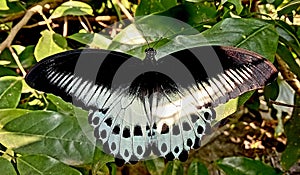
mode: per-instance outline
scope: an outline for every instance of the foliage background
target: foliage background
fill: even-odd
[[[139,1],[129,0],[120,1],[116,0],[55,1],[41,0],[18,1],[0,0],[0,52],[0,163],[1,174],[118,174],[122,173],[159,174],[295,174],[300,172],[299,164],[300,150],[300,130],[299,109],[292,106],[272,105],[274,101],[300,106],[299,96],[300,92],[299,80],[300,75],[299,58],[300,53],[299,34],[299,1],[267,0],[241,0],[208,1],[200,0],[179,1],[171,0],[143,0]],[[184,163],[178,161],[166,162],[162,159],[157,159],[141,162],[135,165],[127,165],[121,168],[117,168],[112,157],[106,155],[90,140],[86,138],[75,116],[80,113],[84,122],[87,113],[65,102],[56,96],[35,91],[26,85],[23,78],[28,70],[38,61],[50,55],[67,50],[88,46],[96,48],[118,50],[119,45],[114,43],[122,42],[122,35],[127,29],[112,25],[117,21],[137,16],[156,14],[177,18],[191,25],[205,36],[207,41],[201,41],[197,38],[177,33],[170,37],[182,36],[190,46],[213,45],[229,45],[243,48],[257,52],[273,62],[280,72],[278,80],[265,88],[254,93],[248,101],[233,115],[221,121],[222,125],[213,134],[211,139],[201,149],[191,152],[189,160]],[[141,45],[124,47],[122,51],[131,54],[142,54],[147,45]],[[157,46],[157,50],[169,50],[172,46],[174,40],[164,40]],[[230,113],[237,110],[237,106],[226,104],[225,106],[230,109]],[[155,27],[158,33],[164,28],[164,24],[160,24]],[[154,43],[160,38],[155,38],[150,42]],[[250,96],[242,96],[240,101]],[[105,32],[100,32],[105,28]]]

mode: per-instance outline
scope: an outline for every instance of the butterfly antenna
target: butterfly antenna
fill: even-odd
[[[142,35],[144,38],[148,46],[149,49],[150,47],[150,45],[148,41],[145,36],[146,36],[143,31],[139,24],[137,23],[135,23],[137,27],[138,31],[139,31],[143,34]]]
[[[171,29],[170,27],[158,40],[159,41],[156,41],[152,47],[153,49],[163,38]]]
[[[271,104],[273,104],[287,107],[296,108],[300,108],[300,106],[296,105],[293,105],[280,102],[276,101],[274,101],[270,99],[269,102]]]

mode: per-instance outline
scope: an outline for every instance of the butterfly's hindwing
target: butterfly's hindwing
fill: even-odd
[[[112,105],[112,106],[105,114],[98,111],[95,111],[90,114],[90,122],[95,130],[95,137],[100,140],[104,146],[104,151],[120,159],[122,159],[128,162],[147,159],[149,155],[149,152],[156,156],[168,158],[168,160],[179,159],[183,161],[187,159],[187,153],[192,149],[199,147],[201,138],[204,134],[206,128],[215,117],[212,109],[208,108],[198,109],[194,106],[191,112],[191,105],[186,105],[184,110],[183,106],[169,103],[169,99],[162,94],[158,94],[162,99],[159,100],[157,106],[152,108],[152,118],[147,118],[147,115],[149,107],[143,105],[148,105],[138,98],[134,98],[124,106],[117,100]],[[124,92],[120,98],[130,99]],[[169,109],[173,109],[174,105],[177,110],[172,110],[170,114]]]

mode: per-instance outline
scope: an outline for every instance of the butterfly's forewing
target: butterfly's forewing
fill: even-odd
[[[113,155],[124,162],[136,161],[148,158],[151,153],[171,160],[175,158],[183,161],[187,159],[188,151],[199,147],[201,138],[215,117],[214,107],[240,95],[245,92],[262,87],[275,77],[276,70],[272,64],[259,55],[245,50],[228,47],[198,47],[175,52],[156,61],[148,55],[143,61],[125,54],[115,52],[91,50],[72,51],[49,57],[36,65],[26,77],[28,84],[36,89],[60,95],[65,98],[72,97],[74,103],[86,109],[90,109],[89,122],[93,127],[95,137],[102,142],[104,151]]]
[[[74,50],[61,53],[50,56],[44,59],[35,65],[26,76],[26,82],[32,87],[38,90],[55,94],[70,102],[77,102],[79,103],[84,102],[79,106],[88,109],[96,106],[95,95],[101,91],[103,96],[104,94],[108,95],[110,90],[113,77],[118,67],[131,58],[129,55],[117,52],[103,50],[89,49],[83,50]],[[131,59],[134,61],[140,61],[137,59]]]
[[[194,82],[189,81],[192,79],[187,79],[187,75],[180,78],[184,85],[182,92],[186,89],[196,90],[192,94],[196,95],[197,102],[199,107],[204,106],[210,106],[214,107],[226,102],[230,99],[235,98],[248,91],[261,88],[272,81],[277,75],[277,70],[271,63],[260,55],[244,49],[224,46],[216,46],[212,47],[197,47],[184,50],[173,53],[159,60],[162,62],[172,62],[168,60],[176,59],[180,61],[193,77]],[[173,67],[168,64],[163,64],[165,65],[164,69],[174,70],[174,74],[178,72],[178,69],[169,69]]]

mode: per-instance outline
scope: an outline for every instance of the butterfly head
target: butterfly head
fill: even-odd
[[[146,56],[145,60],[148,61],[150,61],[154,63],[156,62],[155,56],[157,52],[156,51],[154,48],[148,48],[145,50]]]

